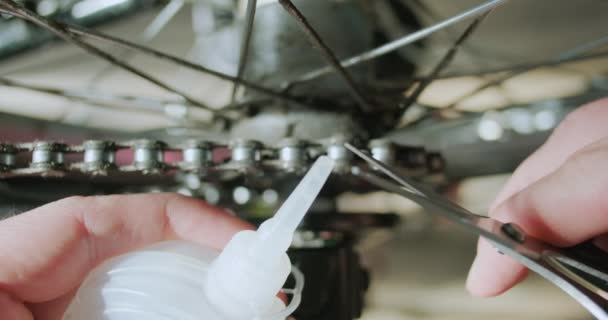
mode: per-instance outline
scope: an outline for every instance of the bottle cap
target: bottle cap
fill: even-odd
[[[325,156],[321,156],[316,161],[288,198],[273,217],[267,220],[259,227],[258,231],[241,231],[234,236],[211,266],[208,275],[207,294],[213,305],[229,319],[251,319],[264,313],[271,307],[277,294],[285,282],[290,272],[291,264],[286,253],[293,239],[293,235],[304,216],[309,209],[333,170],[334,164],[333,160]]]

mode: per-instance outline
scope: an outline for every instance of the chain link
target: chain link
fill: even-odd
[[[69,145],[61,142],[41,141],[13,144],[0,142],[0,179],[4,178],[24,176],[64,176],[68,174],[81,174],[93,176],[117,175],[132,172],[148,175],[163,175],[177,172],[204,175],[229,171],[244,172],[251,170],[276,170],[286,172],[303,172],[318,155],[326,154],[337,162],[336,172],[341,173],[349,172],[354,160],[351,153],[345,148],[343,140],[335,139],[328,143],[318,143],[290,138],[270,147],[254,140],[236,140],[228,144],[217,143],[210,141],[188,140],[178,145],[171,146],[161,141],[142,139],[123,142],[96,140],[88,140],[78,145]],[[369,145],[370,153],[380,160],[389,164],[397,164],[403,168],[416,173],[434,173],[442,171],[444,166],[443,160],[438,154],[426,152],[423,148],[402,147],[386,141],[372,141]],[[123,150],[130,150],[132,160],[129,164],[119,165],[117,161],[117,153]],[[169,163],[164,160],[166,152],[181,152],[181,161]],[[226,154],[226,159],[218,160],[218,154]]]

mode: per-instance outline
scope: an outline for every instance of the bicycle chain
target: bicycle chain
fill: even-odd
[[[335,139],[328,143],[319,143],[295,139],[287,139],[274,146],[269,146],[253,140],[236,140],[228,144],[197,140],[188,140],[181,144],[173,146],[161,141],[141,139],[122,142],[99,140],[88,140],[78,145],[69,145],[61,142],[41,141],[14,144],[0,143],[0,179],[5,178],[26,176],[61,177],[67,174],[81,174],[93,176],[105,176],[131,172],[147,175],[159,175],[178,172],[197,174],[201,176],[224,172],[246,172],[253,169],[272,169],[285,172],[303,172],[318,156],[325,154],[336,161],[336,172],[348,174],[355,158],[344,146],[344,140]],[[427,151],[422,148],[398,146],[385,140],[375,140],[368,143],[368,150],[373,156],[386,163],[399,165],[414,174],[426,174],[440,172],[444,166],[443,160],[440,155]],[[131,149],[133,161],[129,164],[123,165],[117,164],[117,152],[124,149]],[[180,162],[169,163],[165,161],[165,152],[180,152],[182,158]],[[220,149],[229,154],[223,161],[217,161],[213,155]],[[73,158],[81,157],[74,161],[68,161],[68,154]]]

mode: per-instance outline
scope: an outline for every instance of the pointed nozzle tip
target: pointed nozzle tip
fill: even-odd
[[[330,158],[326,156],[320,156],[293,191],[274,216],[263,223],[258,230],[259,235],[264,239],[275,243],[282,242],[286,242],[291,240],[291,236],[303,219],[326,182],[333,170],[334,165],[334,161]]]

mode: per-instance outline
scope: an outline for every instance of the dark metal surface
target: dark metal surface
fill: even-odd
[[[316,30],[311,25],[306,18],[290,0],[279,0],[279,2],[285,9],[298,23],[313,46],[318,49],[324,58],[336,73],[340,75],[340,76],[347,85],[350,94],[364,112],[371,112],[373,108],[364,96],[361,90],[350,75],[341,65],[334,53],[324,41]]]
[[[365,229],[384,228],[394,228],[401,220],[397,214],[355,213],[349,213],[325,212],[317,214],[312,213],[305,216],[301,225],[302,229],[316,231],[331,231],[355,234]],[[249,219],[255,225],[260,225],[265,219]]]
[[[484,3],[476,7],[467,10],[457,15],[433,25],[402,37],[373,49],[340,61],[340,65],[345,68],[348,68],[367,61],[372,60],[396,50],[402,47],[427,37],[435,32],[466,19],[483,13],[505,2],[507,0],[492,0]],[[317,78],[332,72],[332,68],[326,67],[311,71],[296,78],[293,82],[299,83],[313,80]]]
[[[296,319],[305,320],[352,320],[360,317],[364,304],[364,295],[369,285],[369,274],[361,264],[359,256],[353,249],[352,244],[346,242],[333,247],[314,250],[306,249],[290,250],[288,254],[294,264],[305,274],[306,282],[301,303],[294,315]]]

